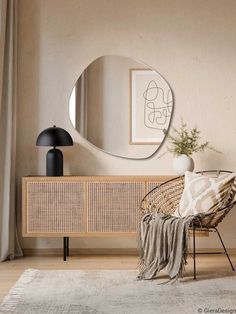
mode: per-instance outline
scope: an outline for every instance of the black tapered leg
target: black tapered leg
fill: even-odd
[[[63,253],[64,261],[66,261],[67,253],[67,238],[65,237],[63,237]]]
[[[230,258],[227,251],[222,238],[217,228],[213,228],[215,229],[217,233],[221,243],[223,247],[225,253],[230,264],[233,271],[235,271],[234,267]]]
[[[193,225],[193,255],[194,269],[194,280],[196,280],[196,255],[195,240],[195,228]]]
[[[66,255],[69,256],[69,237],[66,237]]]

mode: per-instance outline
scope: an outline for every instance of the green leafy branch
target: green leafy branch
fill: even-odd
[[[219,153],[221,153],[212,147],[211,147],[207,141],[202,143],[200,143],[201,138],[200,134],[201,134],[197,127],[188,130],[187,124],[183,122],[182,118],[181,121],[181,125],[179,129],[179,131],[177,128],[173,128],[173,134],[167,134],[166,129],[164,132],[167,136],[167,138],[170,143],[170,147],[167,148],[169,152],[170,152],[177,156],[183,154],[189,156],[195,152],[201,152],[205,150],[207,148]]]

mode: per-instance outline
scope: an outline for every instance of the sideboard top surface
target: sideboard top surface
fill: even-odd
[[[105,175],[85,176],[70,175],[68,176],[54,176],[56,177],[48,176],[27,176],[22,178],[23,182],[31,181],[42,181],[47,182],[45,181],[57,182],[61,181],[65,182],[70,181],[119,181],[159,181],[163,182],[171,179],[175,177],[176,176],[166,175]]]

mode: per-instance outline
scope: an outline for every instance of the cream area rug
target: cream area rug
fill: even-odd
[[[236,276],[228,276],[209,279],[199,279],[195,281],[191,278],[182,279],[174,284],[160,284],[161,282],[166,281],[166,277],[161,279],[141,281],[136,281],[137,271],[116,270],[40,270],[29,269],[25,271],[4,300],[0,308],[0,313],[39,314],[59,314],[64,313],[75,314],[79,313],[86,314],[103,314],[133,314],[196,313],[236,313]],[[214,312],[221,308],[223,312]]]

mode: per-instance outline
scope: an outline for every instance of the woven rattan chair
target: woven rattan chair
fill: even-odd
[[[213,213],[202,215],[201,221],[201,225],[199,225],[199,220],[193,220],[189,228],[192,232],[193,238],[193,255],[194,267],[193,271],[194,279],[196,279],[196,254],[225,254],[228,260],[233,271],[235,270],[228,253],[218,229],[217,228],[218,225],[235,205],[236,205],[236,201],[234,201],[227,206],[220,209]],[[180,201],[181,196],[184,188],[184,176],[180,176],[163,183],[154,188],[146,194],[141,203],[142,216],[148,213],[159,212],[167,214],[172,214],[178,206]],[[224,251],[222,252],[196,252],[195,237],[197,231],[216,232],[223,247]],[[214,170],[209,171],[205,171],[197,172],[207,176],[216,177],[223,173],[232,173],[231,171],[221,170],[220,171]]]

